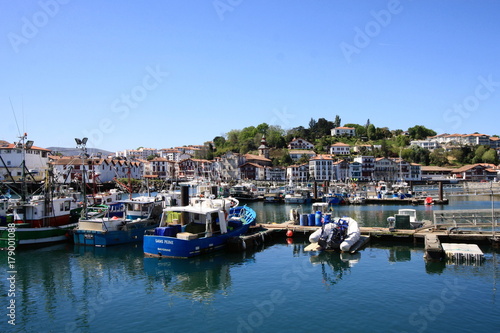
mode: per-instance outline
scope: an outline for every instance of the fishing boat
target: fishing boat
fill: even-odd
[[[283,198],[281,193],[275,192],[272,192],[264,194],[263,199],[264,203],[279,203],[283,202]]]
[[[285,203],[290,204],[299,204],[310,203],[312,200],[309,190],[295,190],[290,193],[286,194],[284,199]]]
[[[10,222],[12,222],[12,216],[10,213],[8,217],[8,211],[10,202],[8,197],[2,195],[1,197],[0,195],[0,226],[5,226]]]
[[[229,193],[232,198],[236,198],[238,200],[246,201],[250,201],[257,200],[258,198],[257,191],[257,187],[254,185],[250,183],[245,183],[243,184],[238,184],[231,187]]]
[[[245,234],[248,230],[250,225],[255,223],[256,215],[254,210],[246,206],[239,206],[238,200],[233,198],[221,198],[217,199],[207,198],[193,198],[188,205],[165,208],[161,218],[160,226],[152,230],[148,230],[144,236],[143,249],[146,256],[164,257],[187,258],[222,249],[226,246],[228,239]]]
[[[87,208],[85,216],[78,221],[78,225],[73,232],[73,239],[75,244],[102,247],[120,244],[139,242],[143,240],[144,232],[159,225],[160,218],[163,207],[163,201],[155,200],[155,197],[143,197],[127,200],[123,200],[113,204],[92,206]],[[121,218],[113,213],[118,210],[117,205],[124,205],[124,214]]]
[[[4,226],[0,226],[0,248],[5,248],[8,242],[14,240],[17,246],[46,244],[64,241],[67,241],[70,237],[69,232],[77,226],[77,220],[75,217],[75,211],[79,208],[77,199],[74,194],[59,192],[61,193],[53,193],[48,189],[46,193],[29,196],[22,200],[19,200],[9,206],[12,211],[12,215],[6,216],[13,221]],[[9,238],[9,229],[15,228],[14,238]]]

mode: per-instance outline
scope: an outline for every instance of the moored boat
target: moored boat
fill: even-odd
[[[285,203],[290,204],[299,204],[310,203],[312,200],[310,193],[308,190],[296,190],[292,192],[287,194],[286,194],[284,199]]]
[[[387,220],[390,229],[414,229],[421,228],[428,221],[422,220],[417,219],[416,209],[399,209],[397,215],[388,217]]]
[[[133,199],[120,201],[114,204],[101,206],[89,207],[86,212],[85,216],[78,221],[78,225],[73,232],[73,239],[75,244],[103,247],[108,246],[142,241],[146,230],[152,229],[158,226],[163,206],[161,201],[155,200],[152,196],[150,200],[140,199]],[[115,205],[122,205],[126,208],[123,216],[119,217],[113,214]]]
[[[352,246],[359,240],[361,236],[359,226],[357,221],[349,217],[341,217],[343,218],[336,217],[331,220],[331,222],[322,224],[321,228],[319,228],[309,236],[309,241],[312,243],[316,243],[320,246],[322,250],[332,250],[349,251]]]
[[[254,210],[246,206],[238,206],[238,201],[233,198],[203,199],[192,200],[189,205],[165,208],[162,215],[160,226],[152,230],[148,230],[144,236],[143,247],[145,255],[149,256],[183,258],[187,258],[222,249],[226,246],[228,239],[245,234],[248,230],[250,225],[255,222],[256,214]]]

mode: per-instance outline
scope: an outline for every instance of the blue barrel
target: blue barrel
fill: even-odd
[[[331,215],[332,214],[328,213],[324,215],[324,224],[330,223],[331,221]]]
[[[308,225],[310,226],[314,226],[315,224],[315,214],[309,214],[308,217]]]
[[[321,211],[316,211],[315,218],[315,225],[317,226],[321,226],[322,224],[321,220],[322,216],[322,215]]]
[[[308,215],[306,214],[301,214],[300,217],[300,225],[303,226],[308,226]]]

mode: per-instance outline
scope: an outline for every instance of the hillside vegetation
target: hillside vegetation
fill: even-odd
[[[386,127],[377,127],[369,121],[364,125],[349,123],[342,126],[355,128],[357,136],[351,137],[344,136],[338,137],[331,136],[331,128],[340,127],[341,118],[337,115],[334,121],[329,121],[323,118],[317,120],[311,119],[307,128],[302,126],[286,130],[276,125],[270,125],[263,123],[257,126],[250,126],[239,130],[235,129],[230,131],[224,136],[217,136],[210,142],[205,144],[205,149],[199,153],[197,157],[210,160],[229,151],[242,154],[251,153],[256,154],[264,134],[268,146],[271,150],[271,155],[274,165],[286,166],[293,163],[288,153],[287,145],[295,138],[303,138],[314,145],[314,151],[319,154],[327,153],[330,146],[338,142],[361,147],[360,155],[371,155],[377,157],[401,157],[407,161],[424,165],[449,166],[457,166],[476,163],[486,163],[499,164],[498,157],[495,150],[487,146],[457,146],[448,151],[441,148],[430,151],[426,149],[410,145],[411,140],[423,140],[430,136],[436,136],[436,132],[421,125],[416,125],[406,130],[399,129],[391,130]],[[352,159],[356,154],[348,156],[343,156],[338,158]],[[306,158],[298,162],[307,162]]]

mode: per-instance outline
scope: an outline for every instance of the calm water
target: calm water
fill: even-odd
[[[486,262],[477,266],[439,264],[427,264],[423,259],[423,247],[406,244],[372,244],[355,255],[332,253],[319,254],[302,251],[307,243],[297,240],[292,244],[277,240],[256,251],[241,253],[220,253],[188,260],[144,258],[141,246],[123,246],[99,249],[64,244],[33,250],[17,250],[16,255],[15,297],[9,295],[6,251],[0,253],[2,267],[0,299],[2,314],[0,332],[317,332],[321,330],[330,332],[500,332],[500,297],[497,293],[497,284],[500,280],[499,253],[486,248]],[[386,226],[386,218],[406,206],[348,206],[336,208],[337,215],[351,215],[366,226]],[[419,217],[431,219],[433,209],[492,208],[489,198],[478,198],[454,200],[448,206],[428,208],[417,206]],[[280,222],[287,217],[290,206],[252,203],[261,221]],[[15,326],[8,324],[9,302],[15,300]]]

